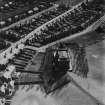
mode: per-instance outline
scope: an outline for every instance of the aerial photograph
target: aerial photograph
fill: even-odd
[[[0,105],[105,105],[105,28],[105,0],[0,0]]]

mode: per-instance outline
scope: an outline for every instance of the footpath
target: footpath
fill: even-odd
[[[95,99],[98,103],[99,100],[99,104],[97,103],[97,105],[101,105],[105,105],[105,86],[98,85],[100,84],[98,83],[94,80],[90,78],[84,79],[86,78],[80,78],[82,77],[75,75],[77,74],[71,73],[69,73],[70,77],[74,80],[72,80],[76,86],[77,85],[80,89],[81,87],[81,91],[82,90],[89,95],[94,98],[94,101]]]

